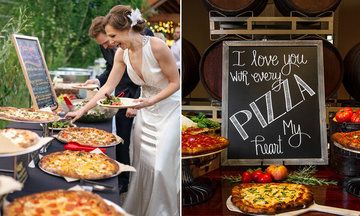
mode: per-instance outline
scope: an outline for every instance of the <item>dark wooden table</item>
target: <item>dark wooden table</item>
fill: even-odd
[[[222,167],[203,176],[199,177],[196,181],[207,181],[211,180],[214,194],[207,202],[193,206],[185,207],[182,208],[182,215],[186,216],[205,215],[209,216],[222,215],[244,215],[238,213],[232,212],[228,210],[225,203],[231,193],[231,189],[234,185],[220,178],[225,175],[238,175],[247,168],[242,167]],[[313,193],[315,201],[317,204],[360,211],[360,199],[348,193],[340,186],[344,178],[338,175],[328,166],[317,166],[317,170],[316,176],[319,177],[339,181],[339,185],[321,186],[309,186]],[[319,212],[309,212],[303,215],[309,216],[312,215],[333,215]],[[292,170],[297,168],[289,166],[288,169]]]

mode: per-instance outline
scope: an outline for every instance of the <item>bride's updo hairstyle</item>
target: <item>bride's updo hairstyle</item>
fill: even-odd
[[[144,19],[140,18],[133,21],[130,19],[132,12],[133,14],[131,7],[129,6],[121,5],[117,5],[112,8],[106,16],[103,23],[105,28],[105,25],[109,25],[116,29],[121,31],[130,29],[130,28],[135,32],[141,33],[144,29],[146,24]]]

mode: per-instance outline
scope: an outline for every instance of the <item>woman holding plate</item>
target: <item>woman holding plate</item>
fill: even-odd
[[[139,33],[144,29],[145,23],[138,9],[134,10],[127,6],[119,5],[112,8],[104,20],[105,29],[110,42],[115,44],[122,49],[117,49],[112,70],[106,83],[99,91],[83,108],[67,114],[68,117],[80,118],[83,114],[96,105],[96,102],[112,92],[123,75],[126,66],[130,78],[133,82],[141,87],[141,97],[135,101],[139,103],[132,109],[128,109],[126,115],[130,117],[136,115],[135,124],[132,133],[130,152],[132,164],[137,171],[131,178],[129,190],[124,205],[125,210],[134,215],[179,215],[180,169],[180,93],[179,89],[180,85],[179,76],[175,60],[170,50],[163,41],[155,37],[144,36]]]

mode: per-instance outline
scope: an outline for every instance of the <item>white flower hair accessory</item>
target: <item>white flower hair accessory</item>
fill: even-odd
[[[134,11],[132,8],[132,11],[130,15],[128,15],[128,16],[132,22],[131,25],[131,27],[135,26],[138,22],[139,21],[143,20],[142,19],[141,13],[137,7]]]

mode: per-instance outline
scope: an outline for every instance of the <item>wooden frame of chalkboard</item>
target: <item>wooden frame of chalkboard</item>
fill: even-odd
[[[222,135],[228,138],[230,142],[228,149],[222,153],[222,165],[258,165],[276,163],[280,163],[292,165],[328,164],[328,147],[326,129],[326,121],[323,58],[322,41],[318,40],[298,41],[223,41],[222,108]]]
[[[37,37],[33,37],[21,35],[13,34],[12,38],[19,60],[26,82],[28,88],[31,96],[32,102],[32,106],[37,109],[48,107],[50,107],[52,110],[57,108],[58,104],[57,103],[56,96],[48,70],[42,50],[39,41]]]

